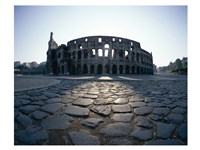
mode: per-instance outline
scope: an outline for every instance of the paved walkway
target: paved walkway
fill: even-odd
[[[14,132],[15,136],[15,144],[44,144],[75,145],[133,145],[137,144],[142,145],[177,145],[187,144],[187,82],[186,78],[176,79],[174,78],[162,80],[120,80],[116,81],[92,80],[68,80],[60,76],[61,82],[51,86],[30,90],[15,92],[15,128]]]

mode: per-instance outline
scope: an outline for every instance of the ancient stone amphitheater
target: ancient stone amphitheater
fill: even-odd
[[[140,43],[132,40],[119,37],[107,36],[90,36],[72,40],[67,43],[67,45],[61,44],[60,46],[54,41],[53,37],[53,33],[51,32],[48,50],[47,53],[47,72],[50,74],[60,75],[75,74],[153,74],[153,59],[152,54],[146,51],[141,48]]]

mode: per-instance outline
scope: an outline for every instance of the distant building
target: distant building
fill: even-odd
[[[34,61],[30,63],[30,68],[32,69],[33,68],[37,68],[38,66],[37,62]]]
[[[50,40],[48,44],[47,59],[47,73],[52,74],[60,75],[65,74],[153,74],[153,58],[152,54],[141,48],[140,43],[132,40],[119,37],[105,36],[94,36],[84,37],[77,39],[69,41],[66,45],[62,44],[59,46],[54,40],[52,31],[50,35]]]
[[[19,67],[21,65],[20,61],[15,61],[14,64],[14,68]]]

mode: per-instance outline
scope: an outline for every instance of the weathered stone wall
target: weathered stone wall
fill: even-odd
[[[153,74],[153,63],[152,54],[140,48],[140,43],[135,41],[118,37],[104,36],[91,36],[89,37],[85,37],[69,41],[66,45],[62,45],[55,49],[49,49],[47,53],[47,65],[49,73],[58,74],[137,74]]]

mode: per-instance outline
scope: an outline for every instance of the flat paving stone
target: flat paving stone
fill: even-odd
[[[113,99],[111,98],[107,98],[103,99],[104,98],[100,99],[96,99],[93,103],[96,105],[108,105],[113,103]]]
[[[182,123],[178,129],[177,134],[178,132],[178,137],[182,140],[187,140],[187,123]]]
[[[21,125],[25,128],[31,125],[32,123],[32,121],[28,116],[21,114],[19,115],[18,116],[16,119]]]
[[[29,145],[36,144],[42,144],[46,141],[48,140],[48,135],[47,131],[43,130],[38,130],[34,132],[30,132],[26,130],[18,130],[20,131],[16,131],[15,134],[15,138],[21,142],[21,144],[29,144],[27,145],[31,144]]]
[[[136,128],[130,135],[134,138],[141,140],[145,141],[143,140],[149,140],[153,138],[153,131],[149,129],[141,128]]]
[[[36,111],[32,113],[32,115],[35,119],[40,120],[47,116],[47,113],[40,111]]]
[[[129,104],[125,104],[123,105],[113,105],[112,107],[112,111],[115,113],[127,113],[131,112],[131,108]]]
[[[61,99],[59,98],[53,98],[49,99],[45,102],[50,103],[57,103],[61,102]]]
[[[152,114],[148,115],[149,118],[155,121],[159,121],[163,119],[163,117],[155,114]]]
[[[64,108],[63,113],[65,113],[69,115],[81,117],[88,117],[89,115],[89,109],[88,108],[84,108],[77,106],[68,106]]]
[[[173,133],[175,129],[175,125],[174,124],[170,124],[159,122],[155,123],[157,124],[157,137],[164,139],[166,139],[172,136]]]
[[[114,138],[116,139],[113,139],[106,144],[107,145],[132,145],[133,144],[130,140],[126,139],[122,138],[124,139],[118,138]]]
[[[129,102],[144,102],[144,99],[139,97],[131,97],[129,100]]]
[[[128,103],[128,99],[126,98],[119,98],[113,102],[116,104],[124,104]]]
[[[134,120],[134,123],[139,127],[148,128],[152,128],[153,126],[153,125],[152,121],[146,118],[147,117],[140,116],[138,118],[137,116]]]
[[[134,108],[134,113],[137,115],[146,115],[151,113],[153,109],[154,108],[147,106],[143,106],[145,107]]]
[[[72,103],[73,105],[84,106],[85,107],[90,105],[93,101],[92,99],[86,99],[80,98],[82,99],[79,99],[75,101]]]
[[[141,107],[142,106],[146,106],[146,103],[144,102],[130,102],[129,105],[133,108]]]
[[[104,135],[105,136],[116,137],[121,136],[125,136],[129,134],[132,130],[132,128],[131,124],[127,123],[116,122],[118,123],[109,124],[100,130],[100,133]]]
[[[44,102],[40,100],[41,101],[35,101],[30,104],[35,105],[43,106],[44,104]]]
[[[130,113],[117,113],[113,114],[114,115],[110,118],[113,120],[119,122],[126,122],[124,123],[128,122],[131,122],[134,116],[134,114]]]
[[[93,95],[89,94],[91,95],[88,94],[86,95],[84,95],[83,98],[96,99],[99,97],[97,95]]]
[[[183,115],[187,112],[186,108],[178,107],[174,107],[176,108],[172,109],[172,112],[175,113],[183,114]]]
[[[49,92],[45,92],[43,93],[44,95],[45,96],[49,98],[59,97],[60,95],[55,93]]]
[[[167,139],[165,140],[159,139],[155,140],[152,140],[145,142],[145,145],[183,145],[180,140],[174,139]]]
[[[168,108],[154,108],[153,112],[151,113],[162,116],[166,116],[170,111],[170,109]]]
[[[103,119],[95,118],[89,118],[87,119],[86,119],[80,122],[80,124],[86,126],[87,127],[96,128],[100,123],[104,122]]]
[[[184,116],[180,114],[171,113],[164,118],[164,119],[169,122],[171,123],[178,124],[182,123],[184,119]]]
[[[28,114],[29,114],[33,112],[39,108],[39,106],[35,105],[25,105],[27,106],[23,106],[18,109],[23,113]]]
[[[90,134],[90,132],[83,130],[79,131],[72,131],[68,132],[69,136],[72,141],[73,144],[78,145],[99,145],[100,143],[100,142],[97,136],[94,136]]]
[[[111,106],[107,105],[101,105],[99,106],[94,106],[91,108],[91,112],[92,111],[98,114],[107,116],[110,115],[111,111]]]
[[[41,110],[51,113],[55,113],[56,112],[63,107],[64,107],[64,104],[60,103],[49,103],[51,104],[47,104],[42,107],[41,106]]]
[[[61,130],[68,129],[70,125],[70,121],[74,120],[72,118],[72,117],[65,115],[53,115],[55,116],[51,116],[43,120],[42,119],[41,125],[45,128],[49,130]]]
[[[178,101],[173,103],[175,104],[175,105],[179,107],[183,107],[183,108],[187,107],[187,102],[185,101]]]

